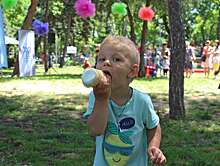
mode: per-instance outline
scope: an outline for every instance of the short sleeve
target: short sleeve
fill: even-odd
[[[94,107],[95,97],[93,93],[94,92],[90,92],[89,94],[89,98],[87,106],[87,111],[83,114],[83,118],[87,119],[90,115],[92,112]]]
[[[154,107],[150,97],[147,94],[146,99],[146,109],[144,111],[144,122],[146,126],[146,128],[150,129],[154,128],[158,125],[159,121],[159,118],[154,109]]]

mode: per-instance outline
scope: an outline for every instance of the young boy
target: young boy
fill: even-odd
[[[104,72],[106,77],[102,79],[102,80],[97,86],[93,87],[93,91],[89,95],[88,109],[84,116],[88,116],[87,122],[90,129],[91,135],[96,136],[96,154],[93,166],[147,166],[148,156],[151,161],[156,164],[163,164],[167,161],[160,148],[159,150],[161,135],[161,130],[158,117],[155,112],[150,97],[146,94],[142,93],[137,90],[130,87],[129,85],[138,74],[139,66],[139,54],[133,42],[126,37],[116,36],[110,36],[105,39],[101,45],[96,68]]]

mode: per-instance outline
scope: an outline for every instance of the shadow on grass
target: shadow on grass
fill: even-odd
[[[86,96],[74,94],[71,95],[37,96],[11,96],[13,97],[0,96],[0,141],[0,163],[4,165],[23,165],[27,164],[40,165],[77,165],[83,163],[79,165],[91,165],[94,148],[94,141],[88,134],[87,124],[81,119],[81,115],[86,109]]]
[[[53,95],[13,96],[9,97],[0,95],[0,163],[5,165],[76,165],[91,166],[94,154],[94,140],[88,134],[88,128],[85,122],[81,117],[82,113],[86,110],[86,103],[87,97],[80,94],[71,94],[67,95]],[[212,165],[217,166],[220,160],[220,109],[219,111],[220,101],[218,96],[206,97],[202,98],[198,97],[197,99],[188,97],[186,99],[189,105],[186,111],[186,117],[181,120],[172,120],[165,116],[166,112],[164,105],[168,104],[167,94],[162,93],[160,94],[150,94],[161,117],[161,124],[163,137],[161,146],[168,159],[167,166],[181,165],[182,166],[187,165],[191,166],[202,165]],[[204,116],[199,116],[208,110],[210,117],[204,119]]]
[[[186,113],[193,114],[198,111],[202,111],[209,110],[207,111],[211,114],[215,112],[219,112],[220,114],[220,97],[218,94],[212,93],[206,93],[206,96],[205,96],[200,93],[194,93],[197,95],[193,96],[185,96],[184,99],[185,99]],[[149,95],[151,96],[155,109],[159,111],[159,113],[167,113],[167,108],[169,107],[169,103],[168,94],[164,93],[150,93]],[[191,111],[186,111],[189,110]]]
[[[158,105],[161,106],[168,105],[168,97],[164,94],[151,94],[154,104],[159,113],[161,120],[162,134],[163,132],[161,147],[165,153],[168,161],[166,165],[172,166],[176,165],[187,166],[195,166],[200,165],[213,166],[218,166],[220,162],[220,123],[220,96],[212,93],[208,93],[205,97],[197,93],[198,96],[189,97],[185,97],[186,109],[186,117],[180,120],[173,120],[169,119],[168,112],[165,108],[161,109]]]

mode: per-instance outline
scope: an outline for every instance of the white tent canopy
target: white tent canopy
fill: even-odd
[[[14,38],[6,36],[5,37],[5,44],[13,44],[18,45],[19,43],[19,41]]]

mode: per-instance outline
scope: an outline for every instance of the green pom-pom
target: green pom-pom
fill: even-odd
[[[123,16],[127,15],[127,10],[126,9],[127,5],[125,3],[119,2],[115,2],[117,3],[114,3],[111,7],[112,14],[115,15]]]
[[[9,9],[15,6],[16,6],[17,2],[17,0],[1,0],[1,3],[4,9]]]

